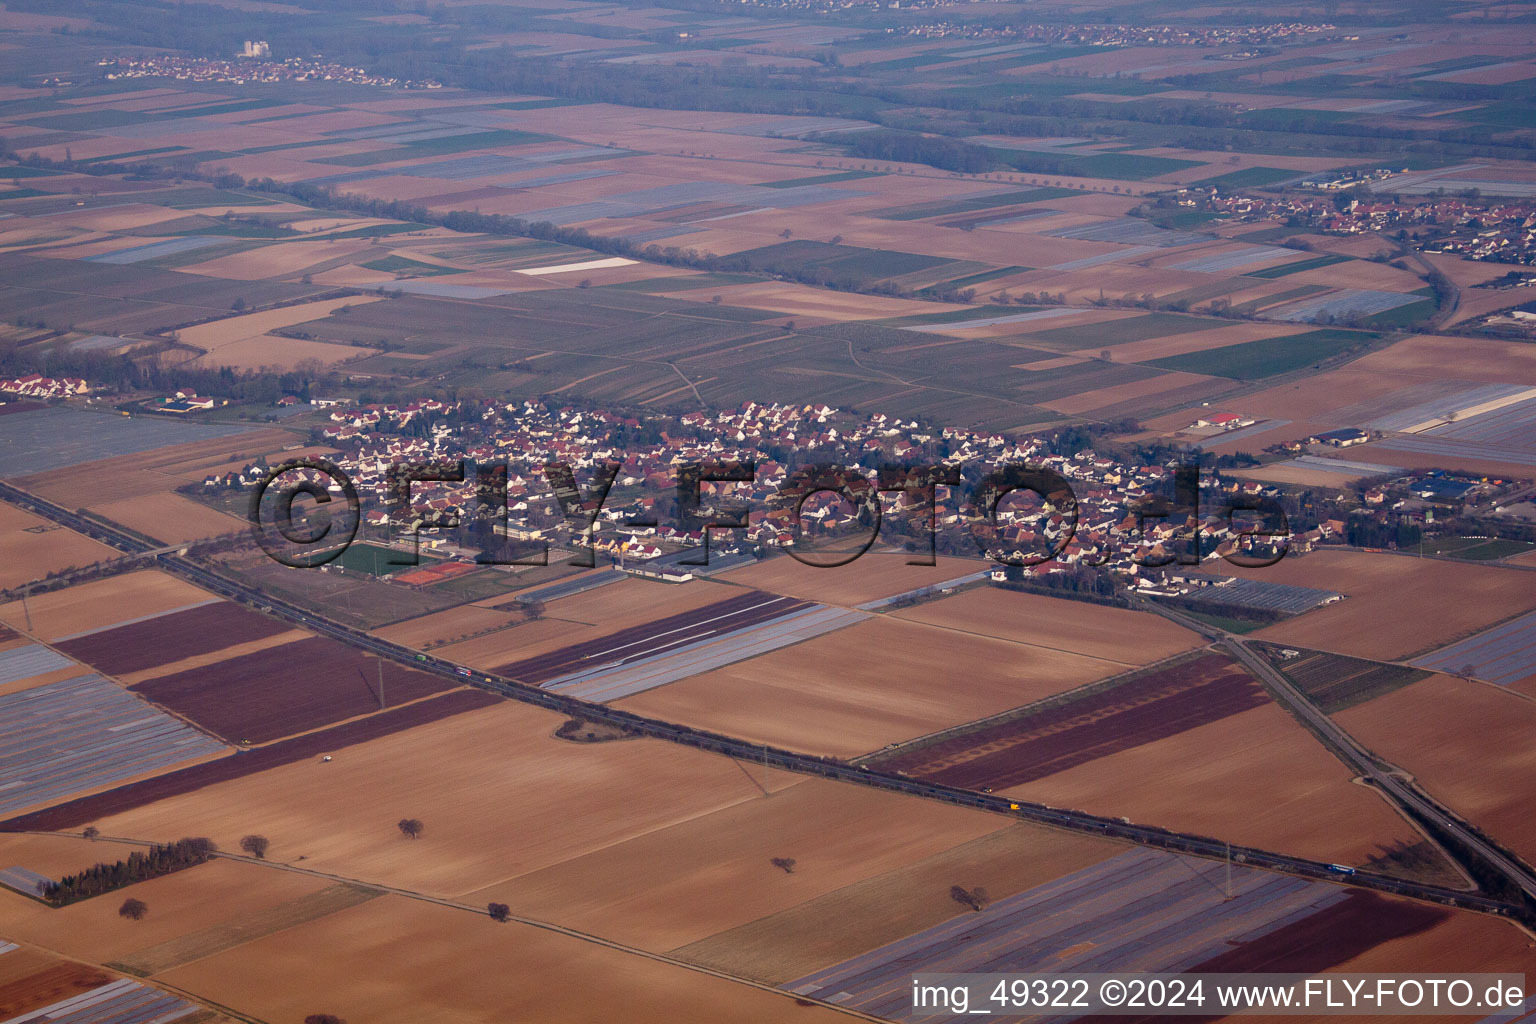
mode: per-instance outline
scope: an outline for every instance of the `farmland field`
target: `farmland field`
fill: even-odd
[[[1169,6],[678,0],[473,3],[97,0],[74,6],[0,3],[0,454],[0,718],[0,1024],[914,1021],[913,971],[1533,972],[1536,827],[1530,824],[1536,625],[1536,4]],[[1256,506],[1285,513],[1290,553],[1264,568],[1228,563]],[[273,467],[320,459],[356,485],[358,534],[336,533],[339,487],[274,485]],[[215,847],[207,862],[141,881],[135,853],[186,837]],[[336,558],[311,571],[273,554],[274,537]],[[878,483],[877,507],[837,497],[854,477]],[[80,900],[55,909],[32,897],[55,879]],[[1187,523],[1185,464],[1199,459],[1201,497]],[[1178,535],[1194,523],[1210,541],[1187,563]]]
[[[1346,599],[1255,632],[1257,639],[1378,660],[1395,660],[1467,636],[1536,603],[1523,574],[1490,566],[1435,560],[1419,560],[1392,555],[1323,550],[1260,570],[1230,569],[1234,575],[1299,586],[1339,590]]]
[[[970,636],[962,648],[950,647],[950,630],[881,616],[818,638],[618,701],[619,707],[779,746],[844,758],[1020,706],[1118,672],[1124,665],[1071,652],[1038,649],[1027,659],[1019,658],[1016,644],[986,637]]]
[[[290,629],[286,624],[225,602],[201,605],[57,643],[58,649],[108,675],[124,675],[198,655],[277,635]]]
[[[8,588],[25,583],[62,569],[80,567],[116,557],[116,552],[105,545],[31,515],[10,504],[0,504],[0,588]]]
[[[313,636],[236,658],[149,680],[133,686],[134,691],[234,742],[263,743],[419,699],[442,691],[447,687],[436,678],[392,664],[385,665],[333,640]]]

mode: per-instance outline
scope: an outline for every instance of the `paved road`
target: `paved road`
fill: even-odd
[[[1396,774],[1400,769],[1386,763],[1361,745],[1347,732],[1321,711],[1263,656],[1253,651],[1244,640],[1214,627],[1193,621],[1153,602],[1150,608],[1213,639],[1267,685],[1288,708],[1331,744],[1337,756],[1359,775],[1366,778],[1402,807],[1427,820],[1475,852],[1529,898],[1536,902],[1536,877],[1529,868],[1484,839],[1457,817]]]
[[[1227,860],[1305,878],[1322,879],[1480,912],[1504,915],[1524,914],[1525,906],[1465,891],[1361,871],[1342,876],[1325,863],[1227,843],[1217,839],[941,785],[818,756],[764,746],[552,692],[517,679],[463,670],[454,664],[334,622],[172,553],[157,555],[160,567],[208,590],[377,655],[570,716],[611,724],[645,735],[792,772],[843,781],[983,810],[1068,830],[1119,839],[1214,860]],[[0,498],[126,551],[143,552],[152,546],[127,533],[116,531],[1,482]]]

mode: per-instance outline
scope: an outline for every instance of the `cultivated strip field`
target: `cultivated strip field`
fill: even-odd
[[[66,640],[115,625],[122,625],[155,615],[217,600],[212,595],[173,576],[150,569],[89,582],[31,597],[25,605],[19,600],[0,606],[0,619],[45,641]]]
[[[75,532],[34,516],[10,504],[0,502],[0,588],[11,588],[71,567],[81,567],[119,556],[114,549]]]
[[[1430,673],[1414,668],[1312,651],[1293,652],[1289,657],[1280,653],[1284,648],[1260,644],[1255,646],[1313,703],[1326,714],[1332,714],[1362,704],[1425,678]]]
[[[239,756],[222,758],[136,782],[0,822],[0,831],[58,830],[75,827],[111,814],[148,805],[172,796],[194,792],[214,784],[319,756],[329,751],[497,703],[501,699],[482,691],[461,690],[268,746],[254,748]]]
[[[6,418],[7,444],[0,451],[0,476],[19,476],[184,443],[241,434],[250,428],[235,425],[195,424],[161,418],[145,417],[124,418],[63,407],[49,407]]]
[[[170,612],[55,643],[60,650],[106,674],[120,676],[229,647],[281,634],[290,630],[287,623],[221,601]]]
[[[40,644],[29,644],[0,652],[0,685],[5,685],[68,668],[75,664],[70,659]]]
[[[1216,654],[1205,654],[1135,677],[1087,697],[1066,701],[1038,712],[971,731],[899,755],[883,765],[917,777],[964,788],[1002,788],[1021,785],[1119,751],[1147,744],[1270,702],[1261,684],[1235,663]]]
[[[450,685],[433,676],[390,663],[382,664],[383,689],[380,693],[380,662],[336,640],[312,637],[135,684],[131,689],[233,742],[264,743],[442,692]]]
[[[160,712],[100,676],[85,676],[0,696],[0,780],[0,813],[10,814],[18,810],[65,799],[79,793],[225,751],[223,744]]]
[[[986,636],[969,635],[958,645],[956,632],[888,615],[873,615],[846,628],[630,697],[621,706],[637,712],[787,748],[847,758],[1015,708],[1123,670],[1124,665],[1067,651],[1033,648],[1022,658],[1018,644]],[[824,571],[796,564],[796,568],[814,577]]]
[[[526,682],[544,684],[647,658],[693,642],[753,626],[810,607],[806,602],[754,591],[736,594],[722,601],[526,659],[496,666],[497,672]]]
[[[1193,604],[1222,605],[1258,611],[1295,615],[1339,599],[1344,595],[1334,591],[1281,584],[1258,579],[1242,579],[1231,577],[1214,577],[1214,584],[1197,591],[1188,598]]]
[[[676,640],[675,649],[662,653],[650,653],[607,667],[577,671],[548,681],[544,687],[589,700],[606,701],[619,699],[760,655],[850,626],[867,617],[861,612],[816,605],[802,606],[752,625],[714,630],[704,623],[705,631]],[[772,602],[791,600],[779,597]]]
[[[1322,914],[1349,898],[1347,890],[1329,884],[1279,876],[1234,864],[1230,899],[1226,899],[1224,866],[1146,849],[1120,855],[891,944],[786,984],[786,990],[826,999],[894,1020],[966,1018],[915,1018],[911,1011],[911,975],[915,972],[1050,972],[1177,971],[1194,969],[1241,942],[1240,949],[1299,920]],[[1447,912],[1404,903],[1390,933],[1409,934],[1448,916]],[[1337,963],[1358,947],[1348,933],[1335,933]]]
[[[1536,680],[1536,613],[1530,613],[1419,658],[1411,663],[1419,667],[1447,673],[1467,675],[1503,686],[1516,686]]]
[[[38,1024],[45,1021],[57,1024],[165,1024],[204,1011],[200,1006],[129,979],[117,978],[96,968],[54,958],[20,948],[14,943],[0,939],[0,1019],[6,1024]]]
[[[1399,555],[1322,549],[1260,569],[1226,568],[1233,575],[1270,582],[1342,592],[1347,598],[1255,632],[1253,637],[1290,646],[1332,651],[1356,657],[1390,661],[1444,644],[1486,628],[1505,617],[1536,606],[1536,591],[1522,572],[1499,567],[1406,557]]]

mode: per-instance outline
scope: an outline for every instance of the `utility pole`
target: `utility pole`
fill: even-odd
[[[376,661],[378,673],[378,685],[380,706],[381,710],[386,708],[384,685],[383,666],[382,655],[376,655]]]
[[[1232,889],[1232,866],[1230,840],[1226,844],[1226,875],[1225,896],[1226,900],[1231,900],[1233,896]]]
[[[22,601],[25,615],[27,632],[33,633],[33,628],[28,601],[28,597],[30,592],[30,583],[23,588]]]

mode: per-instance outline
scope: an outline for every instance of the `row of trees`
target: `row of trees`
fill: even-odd
[[[81,872],[51,883],[41,891],[43,899],[55,906],[63,906],[204,863],[211,858],[217,848],[211,840],[204,838],[185,838],[168,844],[156,845],[146,852],[134,851],[126,859],[111,863],[99,863]]]

